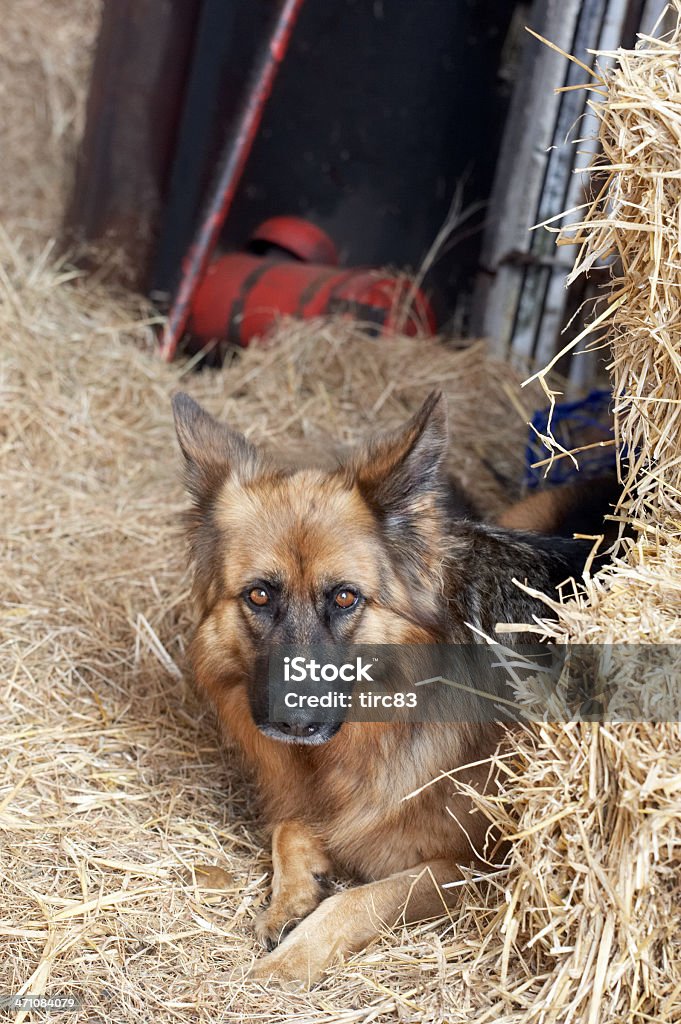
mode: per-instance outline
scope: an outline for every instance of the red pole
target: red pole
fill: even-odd
[[[293,28],[305,0],[283,0],[271,37],[259,60],[253,85],[248,94],[237,126],[222,155],[216,182],[194,242],[190,249],[184,266],[182,279],[171,309],[161,342],[160,354],[164,361],[172,361],[187,323],[192,299],[208,265],[233,200],[255,140],[276,75],[289,46]]]

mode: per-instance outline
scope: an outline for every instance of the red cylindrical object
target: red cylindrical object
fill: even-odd
[[[276,247],[301,261],[336,266],[339,262],[338,252],[334,243],[327,233],[313,223],[303,218],[292,216],[275,216],[260,224],[250,237],[249,241],[252,251],[254,242],[264,247]]]
[[[188,328],[201,345],[216,339],[247,346],[253,338],[263,336],[280,315],[289,315],[303,318],[338,313],[375,325],[378,333],[399,331],[407,335],[432,334],[437,330],[437,322],[429,302],[420,290],[414,288],[408,279],[392,277],[383,272],[369,269],[341,269],[331,266],[234,253],[223,256],[210,265],[194,297]]]

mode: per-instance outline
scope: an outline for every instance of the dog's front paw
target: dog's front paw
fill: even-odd
[[[277,948],[255,964],[249,973],[249,979],[264,981],[270,979],[276,983],[291,987],[309,987],[319,981],[324,972],[343,952],[339,935],[333,933],[332,923],[337,911],[338,897],[330,897],[283,939]]]
[[[273,950],[290,930],[295,926],[300,918],[291,918],[288,913],[280,911],[276,906],[271,906],[258,914],[254,923],[254,931],[261,944],[268,950]]]
[[[265,948],[270,950],[279,944],[282,940],[299,922],[313,911],[319,905],[321,896],[321,886],[314,882],[306,891],[287,894],[285,898],[273,899],[269,907],[260,913],[255,920],[254,927],[256,935]]]

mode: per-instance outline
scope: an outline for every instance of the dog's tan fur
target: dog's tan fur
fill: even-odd
[[[492,853],[483,816],[472,812],[472,802],[445,779],[404,800],[446,769],[460,766],[460,781],[481,790],[489,784],[487,764],[472,765],[490,755],[501,735],[498,725],[367,723],[345,722],[331,740],[316,746],[282,742],[263,733],[254,720],[249,693],[255,659],[266,640],[260,618],[244,599],[244,589],[254,579],[281,581],[296,643],[313,643],[321,630],[320,596],[337,583],[350,581],[363,595],[361,611],[337,621],[341,639],[359,643],[406,644],[469,641],[468,616],[490,630],[506,606],[496,578],[501,568],[495,552],[511,550],[525,576],[535,557],[527,539],[516,542],[500,532],[461,524],[452,529],[443,508],[440,466],[446,443],[444,404],[435,395],[401,432],[376,440],[337,469],[284,472],[271,466],[243,437],[216,423],[183,395],[176,402],[176,422],[194,504],[189,523],[199,623],[190,651],[196,684],[215,707],[222,727],[235,739],[257,779],[266,820],[272,830],[273,885],[270,905],[257,921],[257,932],[265,944],[281,943],[255,967],[251,975],[314,983],[334,958],[363,947],[385,926],[437,914],[455,902],[456,889],[442,887],[462,877],[460,868]],[[342,871],[365,884],[324,899],[326,878],[333,871]],[[469,578],[478,558],[489,570],[474,595]]]

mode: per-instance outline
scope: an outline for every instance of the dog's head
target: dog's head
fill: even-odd
[[[185,393],[172,400],[178,438],[185,460],[187,487],[194,503],[188,518],[196,600],[201,619],[194,647],[195,669],[200,686],[204,675],[213,679],[207,689],[238,685],[246,688],[252,717],[262,732],[290,742],[320,743],[330,738],[339,726],[319,724],[303,714],[287,722],[268,722],[267,689],[261,666],[276,646],[346,643],[397,644],[434,641],[442,636],[446,614],[441,575],[445,528],[443,460],[447,445],[446,411],[441,393],[433,393],[403,429],[376,437],[331,472],[316,470],[281,471],[241,434],[216,421]]]

